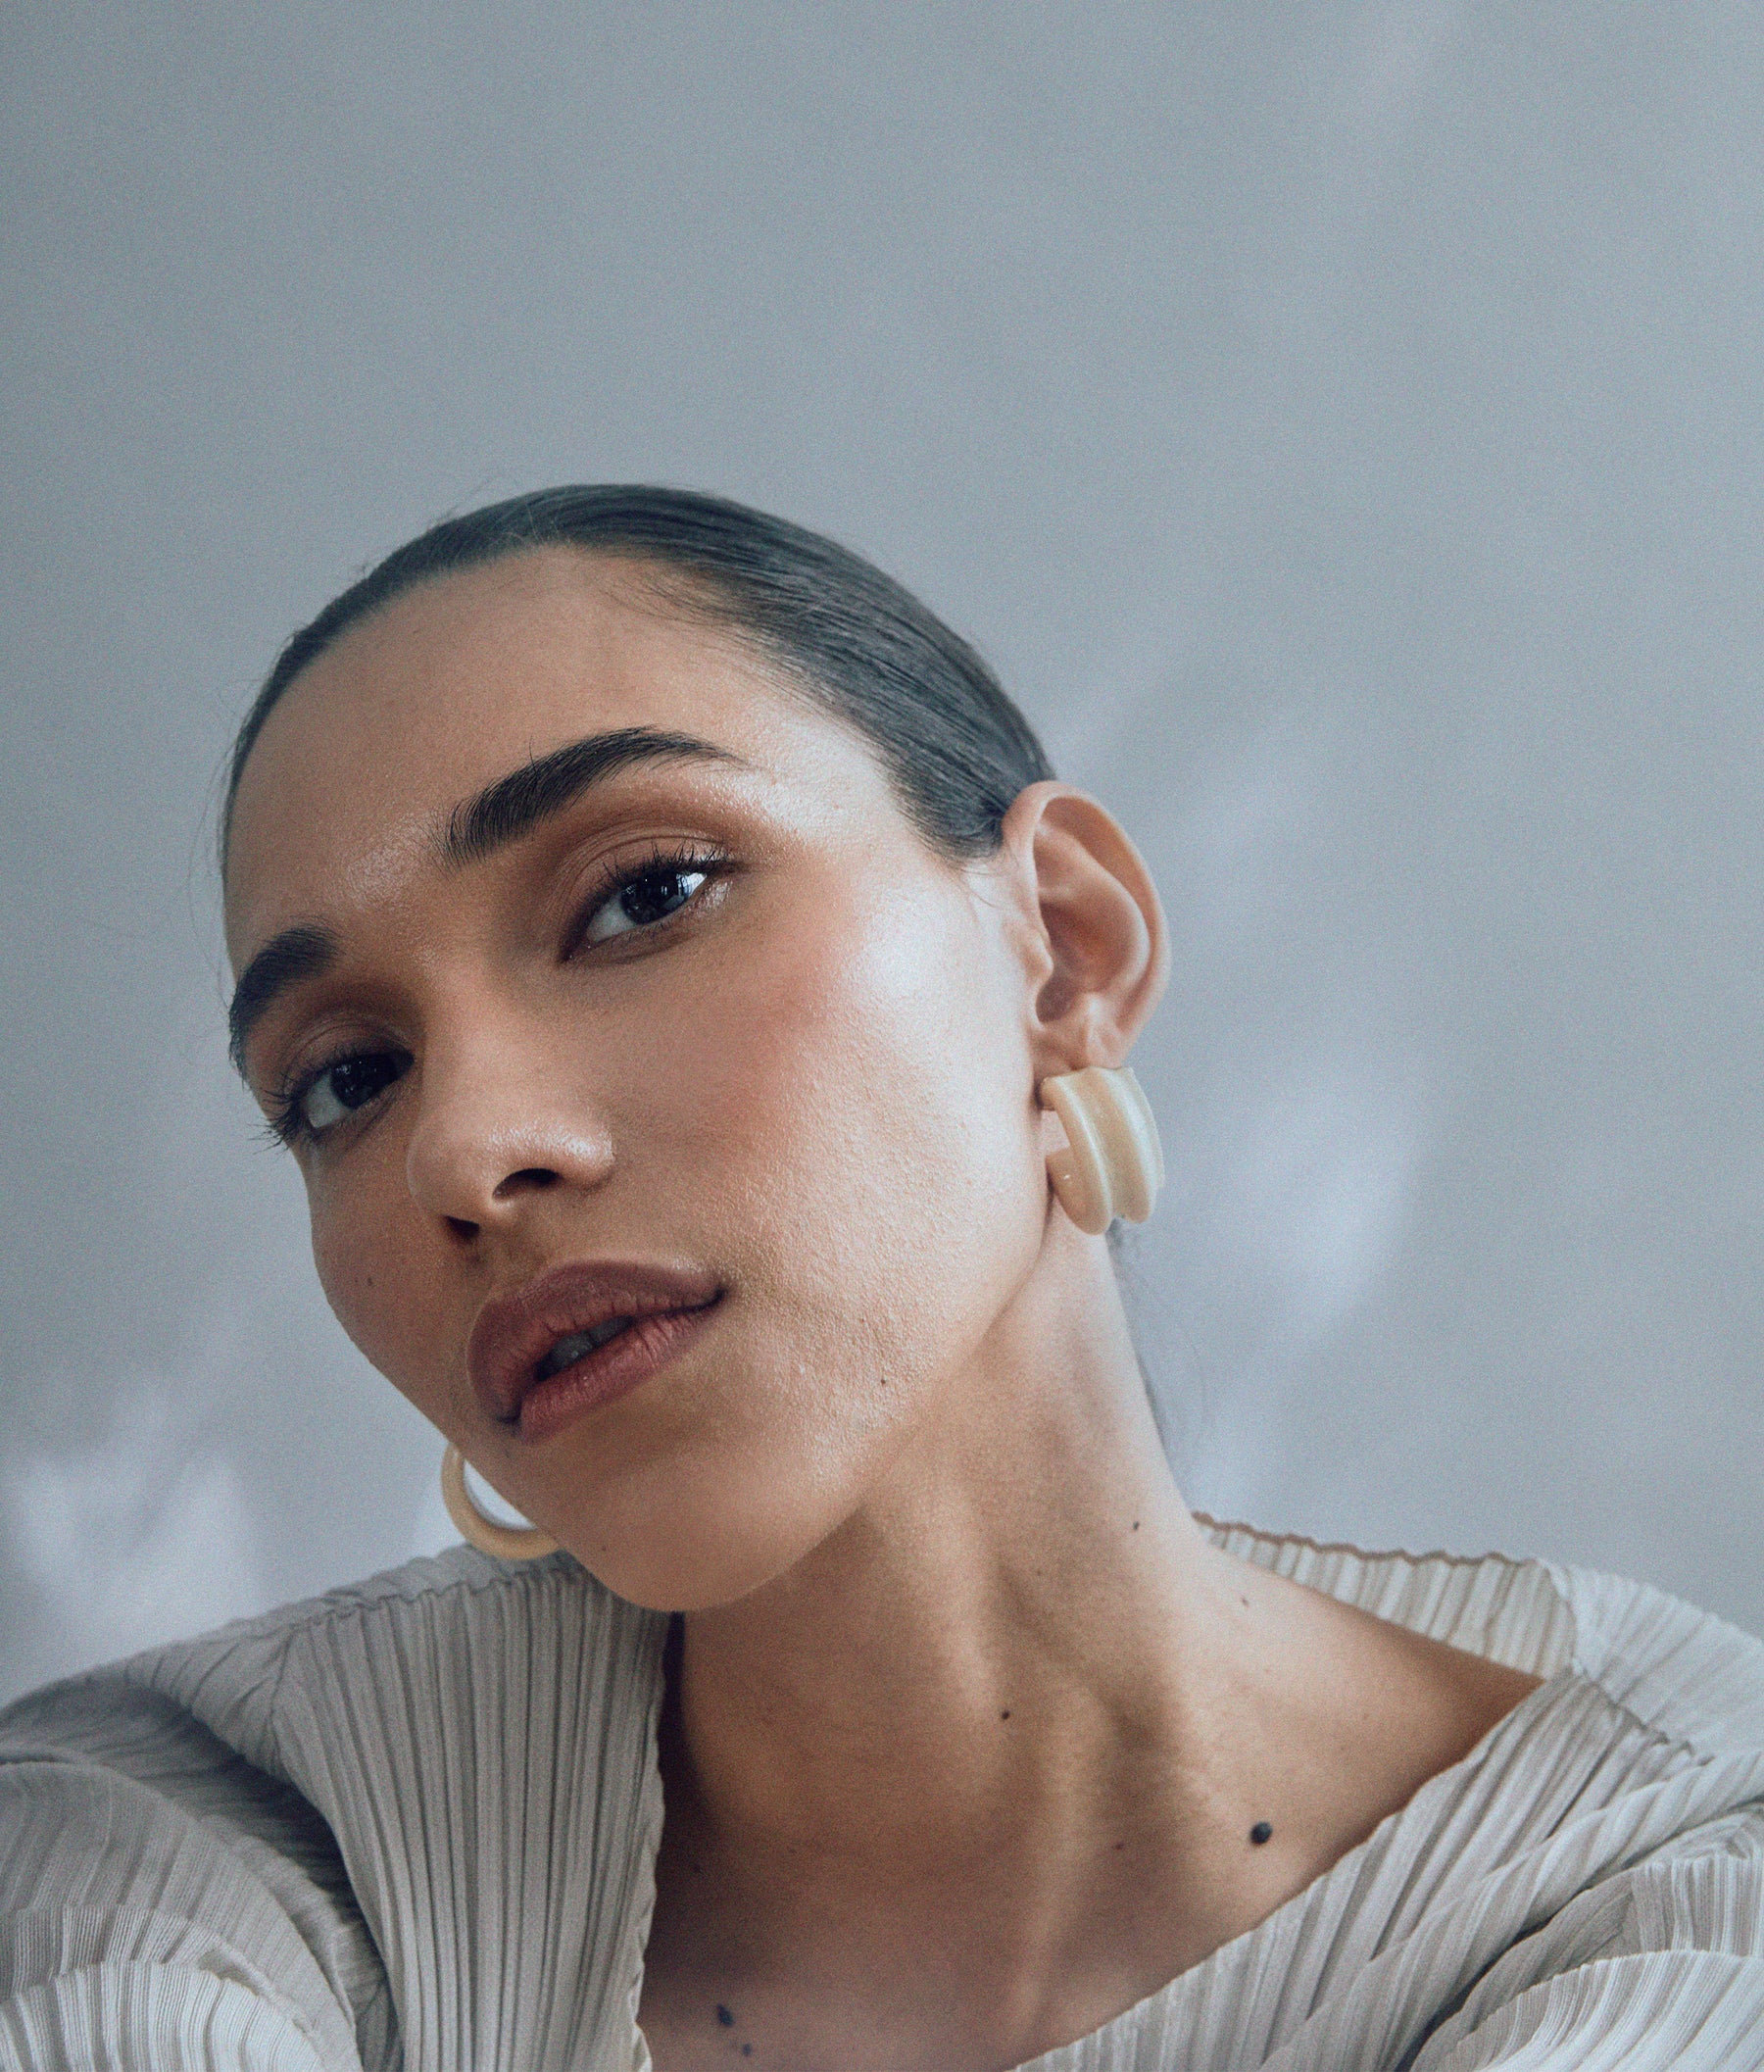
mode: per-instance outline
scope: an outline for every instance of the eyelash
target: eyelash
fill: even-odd
[[[691,893],[678,909],[656,922],[644,925],[641,933],[665,928],[677,913],[685,912],[717,876],[726,873],[729,859],[718,849],[685,843],[670,845],[657,841],[640,861],[626,862],[604,873],[580,904],[564,937],[564,954],[565,961],[579,952],[589,923],[620,893],[648,877],[701,871],[707,881]]]
[[[588,926],[615,897],[647,878],[698,871],[706,878],[675,910],[656,922],[642,924],[632,932],[650,934],[664,929],[699,899],[710,884],[729,867],[723,852],[684,844],[672,847],[659,843],[639,862],[623,863],[604,874],[578,908],[565,935],[562,961],[566,962],[578,954]],[[305,1137],[316,1141],[337,1125],[316,1132],[304,1117],[304,1102],[319,1079],[342,1064],[382,1055],[384,1051],[368,1048],[345,1048],[314,1064],[274,1095],[266,1130],[272,1141],[289,1148]]]

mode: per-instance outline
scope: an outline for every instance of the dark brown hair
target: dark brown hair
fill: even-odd
[[[250,751],[270,713],[302,671],[351,626],[418,583],[522,552],[563,545],[647,565],[677,608],[732,627],[823,708],[864,735],[878,756],[908,817],[929,842],[953,856],[976,856],[997,848],[1004,814],[1021,788],[1054,774],[1040,741],[980,656],[903,586],[861,558],[821,535],[724,499],[662,487],[579,484],[540,490],[443,520],[381,561],[288,640],[240,727],[230,759],[221,823],[222,863],[235,794]]]

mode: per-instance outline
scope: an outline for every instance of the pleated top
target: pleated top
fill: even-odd
[[[565,1554],[518,1567],[462,1550],[41,1690],[0,1713],[0,2066],[196,2072],[642,2072],[650,2060],[636,2022],[662,1808],[656,1746],[666,1620],[614,1599]],[[1534,1562],[1362,1553],[1219,1525],[1218,1545],[1383,1617],[1546,1679],[1469,1752],[1272,1915],[1093,2034],[1036,2059],[1030,2072],[1482,2072],[1482,2068],[1764,2068],[1764,1648],[1726,1624],[1644,1586]]]

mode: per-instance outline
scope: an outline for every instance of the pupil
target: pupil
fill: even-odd
[[[330,1084],[336,1100],[347,1110],[355,1110],[367,1104],[398,1076],[398,1061],[390,1055],[373,1056],[342,1061],[330,1069]]]
[[[620,896],[620,904],[626,915],[634,924],[645,925],[660,919],[683,903],[688,895],[683,887],[683,873],[677,869],[648,870],[628,884]]]

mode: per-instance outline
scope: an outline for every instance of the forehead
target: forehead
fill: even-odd
[[[400,877],[435,866],[435,838],[455,807],[523,764],[593,732],[639,725],[697,736],[770,772],[835,778],[846,797],[881,779],[860,744],[791,692],[735,634],[670,609],[644,586],[641,571],[565,549],[546,549],[468,568],[406,592],[344,635],[297,678],[265,724],[244,768],[231,822],[226,892],[227,936],[236,956],[297,914],[392,888]]]

